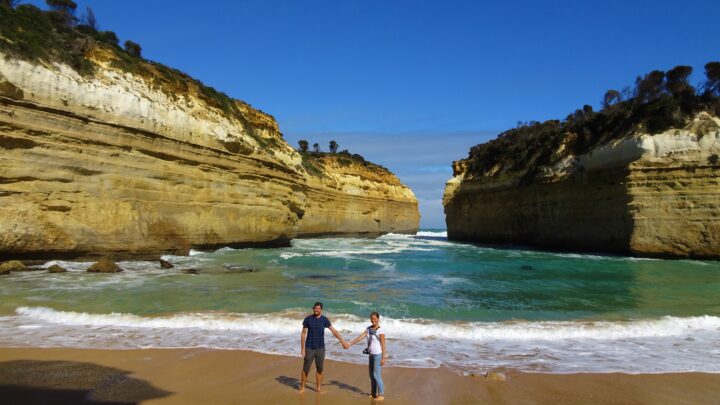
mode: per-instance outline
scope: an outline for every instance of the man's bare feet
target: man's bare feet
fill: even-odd
[[[305,388],[306,387],[302,386],[300,387],[298,392],[301,394],[304,393]]]

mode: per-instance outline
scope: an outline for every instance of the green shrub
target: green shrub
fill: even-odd
[[[158,63],[143,60],[140,45],[129,40],[125,44],[126,53],[120,50],[118,37],[113,31],[98,31],[93,16],[89,19],[90,9],[80,25],[75,26],[73,2],[64,0],[51,1],[52,10],[44,11],[33,5],[23,4],[14,8],[3,6],[5,0],[0,0],[0,51],[12,57],[32,61],[58,62],[70,65],[83,75],[90,75],[94,73],[94,64],[85,56],[93,47],[109,45],[112,51],[111,64],[118,69],[147,78],[150,84],[157,86],[171,96],[187,92],[196,84],[200,98],[210,106],[218,108],[242,122],[249,133],[261,146],[271,147],[276,146],[278,140],[274,138],[267,139],[256,134],[251,124],[236,105],[236,101],[225,94],[190,77],[186,74]],[[68,24],[67,15],[73,15],[72,24]]]
[[[705,72],[707,80],[705,85],[706,91],[710,93],[710,94],[719,95],[720,91],[720,62],[710,62],[705,65]]]
[[[597,146],[628,135],[631,131],[644,130],[653,135],[687,125],[688,120],[700,111],[706,111],[715,116],[720,116],[720,63],[712,62],[705,65],[707,78],[703,92],[697,94],[688,79],[693,69],[688,66],[677,66],[668,72],[654,71],[638,78],[634,89],[626,88],[622,93],[611,89],[604,95],[602,112],[595,112],[587,105],[571,114],[564,121],[550,120],[542,123],[534,122],[520,123],[516,128],[503,132],[495,140],[471,147],[467,161],[470,174],[482,176],[497,176],[507,173],[520,174],[522,181],[530,181],[540,175],[547,168],[558,164],[568,153],[558,153],[562,144],[564,149],[577,156],[587,153]]]
[[[142,58],[141,53],[141,46],[137,43],[130,40],[127,40],[124,45],[124,48],[129,55],[133,57],[140,58]]]
[[[304,153],[308,151],[309,144],[307,140],[299,140],[298,143],[300,152]]]
[[[98,41],[106,43],[115,46],[119,46],[119,40],[115,32],[111,31],[102,31],[97,33],[96,38]]]

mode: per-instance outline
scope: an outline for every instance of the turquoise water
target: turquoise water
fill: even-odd
[[[176,267],[165,271],[153,262],[121,262],[127,272],[109,275],[84,273],[88,263],[61,263],[72,271],[66,274],[16,273],[0,281],[0,345],[98,347],[197,347],[236,348],[294,355],[301,319],[315,301],[322,301],[331,320],[347,337],[360,332],[370,311],[377,310],[396,344],[394,364],[421,367],[447,365],[464,371],[500,367],[552,372],[587,371],[720,371],[720,262],[654,260],[594,255],[550,253],[517,249],[498,249],[448,242],[442,231],[426,230],[415,236],[390,234],[376,239],[337,238],[294,240],[291,249],[223,249],[213,252],[194,252],[188,257],[166,256]],[[356,353],[341,350],[336,344],[329,355],[343,361],[365,361]],[[198,274],[187,274],[185,269],[195,269]]]

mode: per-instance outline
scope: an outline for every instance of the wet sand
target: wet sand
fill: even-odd
[[[315,376],[312,370],[305,394],[297,393],[301,363],[300,358],[259,354],[251,352],[196,349],[87,350],[80,349],[0,348],[0,403],[83,403],[204,404],[373,404],[368,397],[369,383],[367,367],[360,365],[326,361],[322,395],[315,392]],[[383,372],[386,388],[386,404],[474,404],[478,403],[547,404],[720,404],[720,374],[690,373],[629,375],[625,374],[541,374],[506,372],[507,381],[496,378],[461,376],[447,369],[415,369],[394,367],[390,364]]]

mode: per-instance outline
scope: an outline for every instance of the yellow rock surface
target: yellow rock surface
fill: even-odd
[[[416,233],[419,220],[416,200],[412,191],[403,185],[395,175],[383,168],[368,164],[364,165],[340,155],[325,155],[320,158],[312,159],[324,176],[310,176],[308,180],[307,198],[305,206],[305,212],[298,231],[300,236],[308,236],[328,234],[347,234]]]
[[[529,184],[524,184],[519,180],[523,172],[506,174],[498,165],[495,172],[479,176],[471,173],[468,159],[454,162],[454,176],[446,185],[444,202],[449,239],[497,243],[526,244],[556,249],[605,251],[644,256],[675,257],[720,258],[720,123],[720,119],[701,112],[684,129],[674,129],[655,135],[636,133],[600,146],[581,156],[566,155],[559,165],[545,169],[545,175]],[[562,156],[564,152],[561,144],[556,154]]]
[[[213,105],[191,81],[184,89],[171,92],[167,85],[156,85],[154,77],[138,76],[114,68],[108,61],[110,57],[99,48],[91,57],[98,68],[92,77],[81,76],[66,65],[46,65],[7,58],[0,53],[0,256],[19,257],[155,256],[165,252],[184,253],[191,247],[283,245],[298,234],[416,232],[419,218],[415,196],[389,172],[374,173],[375,167],[337,165],[330,156],[313,175],[303,167],[303,157],[284,141],[274,118],[236,100],[233,114]]]

